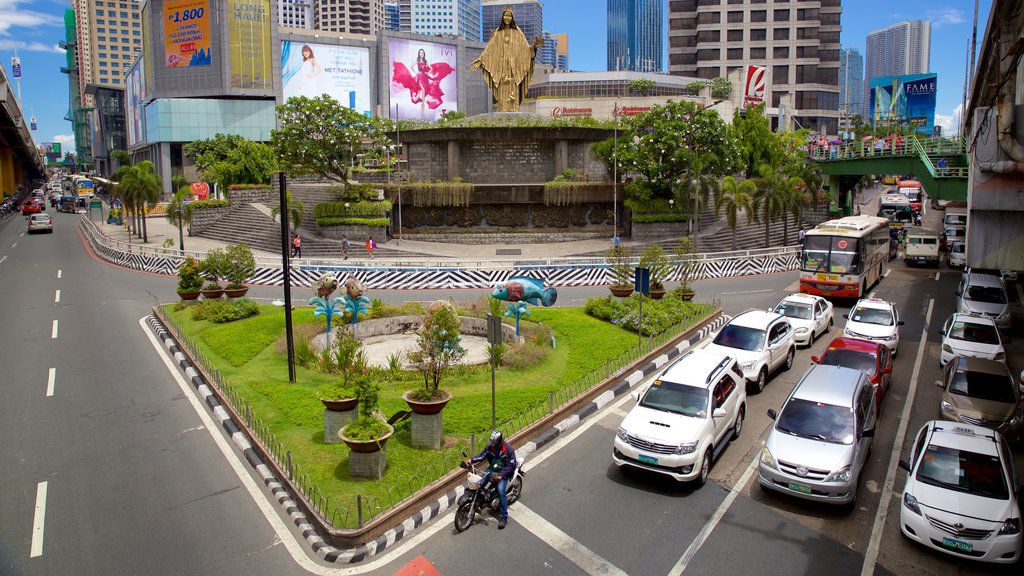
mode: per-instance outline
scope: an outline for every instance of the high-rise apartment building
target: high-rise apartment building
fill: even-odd
[[[429,35],[460,35],[472,41],[482,41],[481,15],[482,17],[481,0],[399,0],[400,30]]]
[[[385,15],[384,0],[313,0],[312,12],[313,16],[313,29],[337,32],[371,35],[385,28]]]
[[[400,23],[400,9],[398,0],[385,0],[385,28],[388,30],[392,30],[397,31],[401,30]]]
[[[863,115],[868,116],[870,80],[875,77],[906,74],[922,74],[930,71],[930,41],[931,25],[930,21],[905,21],[869,33],[866,40],[865,60],[864,64],[865,76],[862,105]]]
[[[142,40],[140,18],[141,5],[133,0],[72,0],[72,8],[75,12],[77,32],[77,46],[80,96],[84,107],[91,109],[94,105],[93,97],[85,92],[86,84],[94,84],[120,87],[123,73],[135,54],[142,52]]]
[[[482,7],[482,38],[484,42],[488,41],[495,30],[500,24],[503,12],[506,6],[512,9],[516,24],[530,42],[534,37],[543,36],[543,6],[539,0],[483,0]]]
[[[783,108],[800,126],[821,134],[837,134],[839,118],[839,68],[841,0],[727,0],[672,0],[669,4],[669,70],[671,74],[709,79],[726,76],[730,70],[748,65],[765,66],[768,77],[768,105]]]
[[[312,6],[313,0],[277,0],[278,6],[278,25],[284,27],[302,29],[310,29],[313,27]]]
[[[607,0],[607,66],[610,71],[626,71],[659,72],[663,70],[662,52],[663,16],[663,2],[659,0]],[[695,2],[674,2],[670,4],[695,4]]]
[[[855,114],[862,114],[862,104],[864,81],[864,59],[857,48],[849,48],[840,50],[839,77],[839,103],[842,114],[840,123],[842,128],[848,127],[850,118]]]
[[[551,66],[555,71],[564,72],[568,71],[568,34],[556,34],[549,31],[544,31],[542,35],[544,43],[537,54],[537,62]]]

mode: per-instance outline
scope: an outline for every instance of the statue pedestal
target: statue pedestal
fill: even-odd
[[[357,418],[358,414],[358,407],[351,410],[344,411],[324,410],[323,418],[324,426],[324,438],[326,444],[341,443],[338,433],[341,429],[351,421]]]
[[[420,414],[413,412],[411,416],[411,442],[413,447],[421,448],[425,448],[437,450],[441,448],[443,441],[443,413],[439,412],[435,414]]]

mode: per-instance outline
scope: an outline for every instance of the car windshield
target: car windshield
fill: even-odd
[[[971,322],[955,321],[950,329],[948,336],[950,338],[983,344],[992,345],[999,345],[1001,343],[998,331],[994,325],[982,324]]]
[[[987,372],[973,371],[959,368],[953,373],[949,388],[950,393],[982,400],[1006,403],[1013,403],[1017,401],[1014,391],[1014,383],[1008,374],[992,374]]]
[[[930,444],[923,455],[916,477],[918,481],[956,491],[994,499],[1007,500],[1009,496],[1006,480],[998,456],[981,454],[951,447]]]
[[[859,240],[855,238],[837,237],[818,235],[807,235],[805,241],[802,256],[802,270],[813,272],[826,272],[836,274],[860,274]]]
[[[790,302],[782,302],[773,310],[777,313],[792,318],[808,320],[812,318],[812,310],[809,304]]]
[[[965,230],[960,228],[948,228],[944,230],[944,234],[948,237],[961,237],[965,235]]]
[[[702,418],[707,418],[708,394],[707,389],[658,380],[656,380],[647,390],[640,402],[640,405],[648,408]]]
[[[850,319],[855,322],[885,326],[893,326],[893,314],[888,310],[876,308],[857,307],[850,315]]]
[[[962,242],[954,242],[952,247],[951,252],[959,254],[965,253],[965,249],[966,245]]]
[[[777,417],[776,429],[781,432],[796,436],[828,442],[848,445],[853,443],[854,416],[851,409],[844,407],[815,402],[803,399],[794,398],[785,404],[782,413]]]
[[[847,349],[836,348],[828,350],[820,360],[820,364],[844,367],[856,369],[861,371],[873,377],[877,368],[877,360],[875,355],[867,352],[858,351]]]
[[[967,290],[967,299],[974,301],[988,303],[1005,304],[1007,301],[1005,294],[1001,287],[987,286],[969,286]]]
[[[908,199],[910,201],[915,203],[920,201],[920,191],[917,189],[909,188],[905,188],[900,190]]]
[[[713,343],[724,347],[735,348],[747,351],[758,351],[762,346],[766,331],[757,329],[729,324],[725,326],[715,338]]]

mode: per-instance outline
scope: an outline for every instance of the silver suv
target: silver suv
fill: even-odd
[[[733,318],[721,329],[706,349],[734,357],[737,361],[751,390],[758,393],[764,390],[768,375],[778,369],[788,370],[792,366],[796,351],[795,332],[790,322],[786,317],[774,312],[748,311]]]
[[[956,294],[958,298],[956,311],[983,315],[993,319],[1000,330],[1008,330],[1011,325],[1011,314],[1004,285],[1000,277],[973,272],[964,272]]]
[[[877,408],[871,382],[862,371],[838,366],[813,365],[797,384],[778,414],[772,409],[767,413],[775,422],[768,435],[762,450],[759,467],[759,483],[764,487],[806,499],[838,504],[853,504],[856,500],[858,481],[873,439]]]

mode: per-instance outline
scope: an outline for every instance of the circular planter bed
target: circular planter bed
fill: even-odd
[[[244,288],[236,289],[225,289],[224,292],[225,295],[230,298],[236,298],[245,296],[248,290],[248,286]]]
[[[451,392],[444,390],[438,390],[445,396],[441,399],[428,401],[424,402],[412,399],[410,396],[413,390],[404,393],[402,398],[409,406],[412,411],[418,414],[436,414],[442,411],[446,404],[451,400],[452,396]]]
[[[200,291],[188,292],[180,292],[176,292],[182,300],[194,300],[198,299],[201,293]]]
[[[333,411],[338,411],[340,412],[353,410],[358,404],[358,399],[354,397],[352,398],[347,398],[339,400],[327,400],[322,398],[318,398],[327,409]]]
[[[205,289],[201,291],[204,298],[207,299],[216,299],[220,298],[224,293],[224,289]]]
[[[339,438],[349,447],[352,452],[361,453],[372,453],[381,450],[385,445],[387,441],[394,433],[394,428],[388,424],[389,432],[381,438],[365,441],[352,440],[344,436],[343,430],[338,432]]]
[[[631,295],[633,291],[633,286],[610,286],[609,288],[613,295],[617,297],[627,297]]]

